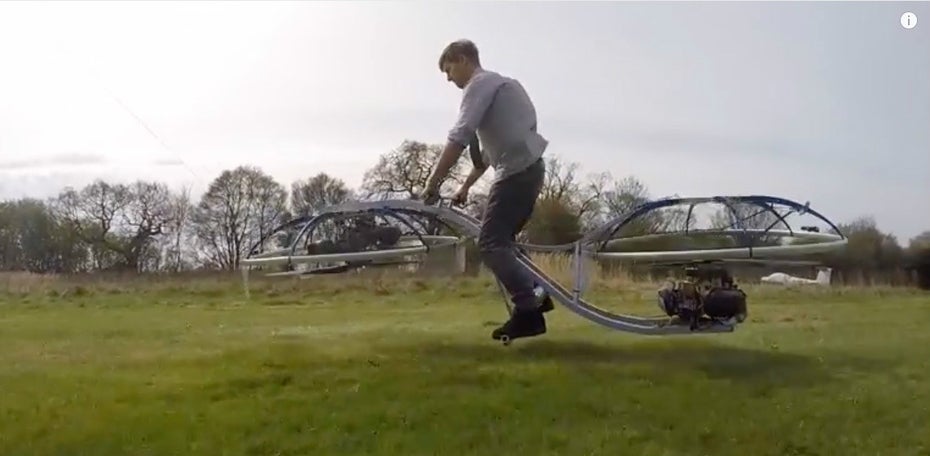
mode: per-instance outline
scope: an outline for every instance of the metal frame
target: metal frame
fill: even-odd
[[[625,214],[602,225],[573,243],[547,246],[530,244],[517,244],[516,253],[518,261],[528,274],[555,300],[574,313],[588,320],[615,330],[644,335],[659,335],[733,332],[737,323],[710,320],[695,330],[686,325],[671,324],[668,317],[644,317],[608,312],[581,298],[581,285],[585,276],[582,264],[584,254],[598,258],[655,261],[713,259],[751,260],[765,258],[801,255],[834,251],[845,246],[848,240],[833,223],[809,207],[787,199],[768,196],[752,195],[746,196],[681,198],[667,198],[644,203]],[[824,241],[810,244],[732,248],[657,252],[602,252],[596,247],[617,246],[629,241],[646,237],[669,236],[674,233],[663,233],[616,240],[610,239],[622,227],[652,211],[666,207],[688,204],[689,221],[695,205],[710,202],[724,204],[734,212],[732,203],[748,203],[772,212],[786,226],[786,230],[762,230],[736,229],[685,231],[684,234],[730,234],[751,239],[753,235],[776,234]],[[454,245],[468,238],[476,239],[480,232],[480,220],[452,207],[427,205],[415,200],[384,200],[368,202],[351,202],[326,208],[307,222],[289,248],[276,251],[278,256],[243,259],[245,269],[253,265],[302,262],[347,261],[390,258],[410,254],[422,254],[428,251],[423,236],[424,246],[379,251],[321,255],[293,255],[300,237],[328,215],[337,214],[355,216],[370,214],[413,214],[431,217],[457,232],[462,233],[462,237],[445,237],[446,245]],[[530,260],[528,252],[560,252],[572,252],[574,265],[574,285],[571,290],[558,283]],[[837,234],[794,232],[784,219],[785,215],[775,211],[775,205],[787,206],[792,212],[813,214],[830,226]]]

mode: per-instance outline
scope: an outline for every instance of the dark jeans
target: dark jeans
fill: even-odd
[[[545,176],[545,165],[542,158],[525,170],[492,184],[488,197],[478,242],[483,262],[488,266],[510,294],[515,307],[523,309],[536,308],[536,303],[533,291],[534,279],[526,273],[518,262],[515,253],[515,237],[523,229],[533,212],[537,198],[541,191]]]

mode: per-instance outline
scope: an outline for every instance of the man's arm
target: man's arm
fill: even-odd
[[[435,168],[429,177],[427,184],[427,188],[438,188],[440,181],[445,178],[449,171],[459,158],[464,148],[461,144],[453,141],[448,141],[444,149],[439,158]]]
[[[471,188],[478,179],[483,175],[487,168],[483,168],[473,167],[462,186],[462,188],[466,191]]]
[[[485,73],[478,76],[466,86],[464,91],[458,119],[456,123],[450,131],[447,142],[435,168],[428,181],[428,185],[435,188],[442,179],[446,176],[474,135],[476,130],[493,99],[499,85],[498,79],[494,75]]]

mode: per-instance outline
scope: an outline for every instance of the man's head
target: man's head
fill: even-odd
[[[440,71],[446,73],[448,80],[453,82],[460,89],[464,88],[476,69],[481,68],[478,50],[472,41],[466,39],[462,39],[453,42],[446,46],[439,59],[439,65]]]

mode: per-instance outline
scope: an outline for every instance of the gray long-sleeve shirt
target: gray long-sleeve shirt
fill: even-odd
[[[543,154],[549,142],[536,131],[537,121],[535,107],[521,84],[516,80],[488,70],[478,69],[466,85],[464,89],[458,120],[449,133],[449,140],[465,146],[469,144],[472,135],[476,133],[482,145],[482,155],[486,163],[495,169],[495,180],[500,180],[523,170],[537,161]]]

